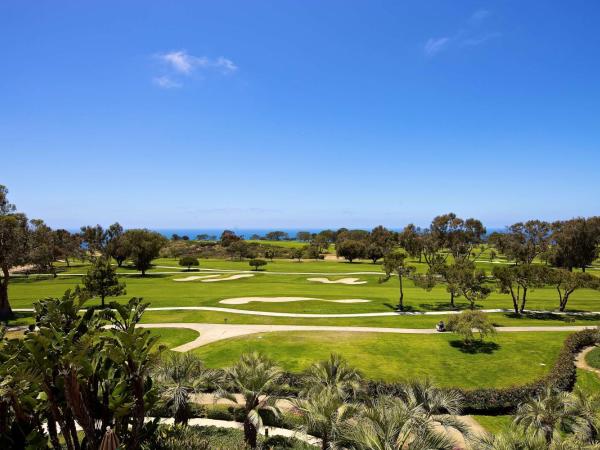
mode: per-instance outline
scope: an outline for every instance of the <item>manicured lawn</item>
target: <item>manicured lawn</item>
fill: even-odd
[[[581,369],[577,369],[577,379],[575,387],[577,389],[579,389],[588,394],[592,394],[595,393],[600,394],[600,376],[594,373]]]
[[[159,344],[163,345],[170,349],[180,346],[197,338],[199,334],[195,331],[190,329],[172,328],[164,328],[160,329],[150,329],[151,334],[159,337]]]
[[[513,420],[513,416],[509,415],[498,415],[494,416],[480,415],[473,415],[472,417],[484,428],[489,432],[495,434],[500,432],[507,428],[512,424]]]
[[[187,272],[179,274],[136,276],[124,276],[123,280],[127,285],[127,294],[119,299],[125,300],[133,296],[143,297],[154,306],[228,306],[219,303],[220,300],[234,297],[265,296],[292,296],[310,297],[333,300],[338,299],[365,299],[371,301],[366,303],[343,304],[319,301],[311,301],[291,303],[251,303],[234,306],[238,309],[284,312],[309,313],[354,313],[392,311],[397,304],[398,292],[398,281],[393,279],[386,283],[378,283],[379,274],[354,276],[368,283],[361,285],[324,284],[307,280],[311,275],[291,275],[255,273],[253,277],[235,280],[206,283],[200,280],[181,282],[172,280],[189,276],[194,272]],[[79,276],[60,276],[56,278],[30,276],[29,278],[14,278],[8,287],[12,306],[16,308],[30,307],[35,300],[49,296],[58,296],[82,281]],[[418,288],[407,282],[405,292],[405,307],[415,310],[439,310],[448,309],[448,295],[442,285],[428,291]],[[600,291],[580,290],[574,293],[569,303],[569,309],[576,310],[600,311]],[[530,293],[527,306],[532,309],[554,310],[558,304],[556,291],[552,288],[536,289]],[[486,308],[511,308],[511,301],[508,295],[494,292],[485,300],[480,302],[480,306]],[[467,304],[459,298],[456,305],[465,308]]]
[[[594,349],[586,355],[586,362],[592,367],[600,369],[600,347],[597,347]]]
[[[436,385],[473,388],[478,387],[503,387],[522,384],[537,379],[546,373],[553,363],[567,333],[515,333],[498,335],[482,352],[468,353],[456,342],[456,336],[448,334],[432,335],[394,335],[377,333],[294,332],[261,333],[259,334],[222,341],[194,350],[210,367],[220,367],[231,365],[242,353],[254,350],[262,351],[278,362],[287,370],[299,372],[315,361],[326,359],[331,352],[337,352],[346,358],[368,378],[390,381],[406,379],[421,379],[428,376]]]

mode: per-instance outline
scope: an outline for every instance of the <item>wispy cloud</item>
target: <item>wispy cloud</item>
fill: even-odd
[[[427,55],[431,56],[441,51],[446,47],[450,40],[450,37],[444,37],[440,38],[429,38],[424,47],[424,50]]]
[[[487,10],[481,9],[476,11],[471,15],[471,16],[469,20],[470,23],[475,25],[479,24],[489,17],[491,14],[491,12]]]
[[[154,56],[162,65],[167,74],[153,78],[153,80],[156,85],[163,88],[169,88],[180,87],[184,84],[180,80],[184,77],[192,76],[196,71],[208,71],[213,70],[225,75],[234,73],[238,70],[238,66],[230,59],[220,56],[214,59],[204,56],[197,56],[189,54],[186,50],[174,50],[168,52],[155,54]]]
[[[441,52],[454,47],[479,46],[493,39],[500,37],[502,33],[496,32],[483,32],[482,27],[487,18],[491,15],[490,11],[481,9],[473,12],[466,22],[466,24],[454,34],[450,36],[440,37],[436,38],[432,37],[427,40],[424,45],[423,50],[426,56],[431,57]]]
[[[165,76],[160,76],[158,77],[154,77],[152,81],[157,86],[165,89],[169,89],[178,88],[182,86],[181,83],[175,81],[170,78],[171,77]]]

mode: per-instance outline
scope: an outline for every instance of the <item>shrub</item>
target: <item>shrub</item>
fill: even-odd
[[[187,267],[188,271],[192,269],[191,268],[193,265],[194,267],[199,266],[199,261],[197,257],[191,256],[187,255],[189,256],[184,256],[180,258],[179,263],[179,265],[183,267]]]
[[[479,339],[482,341],[484,337],[497,333],[494,327],[490,322],[487,316],[484,312],[477,310],[466,310],[458,314],[450,317],[447,324],[447,329],[454,332],[460,336],[466,344],[471,343],[474,339],[473,329],[479,333]]]
[[[249,265],[255,269],[253,270],[257,270],[261,267],[266,265],[267,263],[268,262],[262,259],[252,259],[249,261]]]

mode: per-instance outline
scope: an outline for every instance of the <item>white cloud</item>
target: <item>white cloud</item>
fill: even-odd
[[[475,36],[467,38],[461,41],[461,45],[471,46],[475,46],[483,44],[489,40],[501,37],[501,33],[497,32],[488,33],[480,36]]]
[[[434,55],[439,52],[443,50],[448,44],[451,38],[445,37],[440,38],[429,38],[424,47],[424,50],[427,55]]]
[[[158,86],[162,88],[169,89],[178,88],[182,86],[179,82],[172,80],[170,77],[166,76],[159,76],[161,77],[157,77],[153,78],[153,83]]]
[[[231,60],[222,56],[214,59],[204,56],[195,56],[190,54],[185,50],[176,50],[168,52],[155,54],[155,57],[165,66],[168,74],[154,78],[153,80],[156,85],[165,88],[170,88],[181,87],[182,83],[176,79],[186,76],[191,76],[197,71],[210,71],[208,70],[218,71],[224,74],[230,74],[238,71],[238,66]]]

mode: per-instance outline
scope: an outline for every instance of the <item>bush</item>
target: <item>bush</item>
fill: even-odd
[[[471,343],[474,339],[474,329],[478,332],[480,341],[485,337],[496,333],[495,329],[484,312],[477,310],[466,310],[458,314],[450,317],[447,323],[447,329],[454,332],[463,338],[464,343],[467,344]]]
[[[260,267],[265,266],[267,263],[268,262],[262,259],[252,259],[249,261],[249,265],[255,269],[253,270],[258,270],[259,268]]]
[[[199,259],[193,256],[184,256],[180,258],[179,263],[180,266],[187,267],[188,271],[190,270],[193,265],[195,267],[199,266]]]

